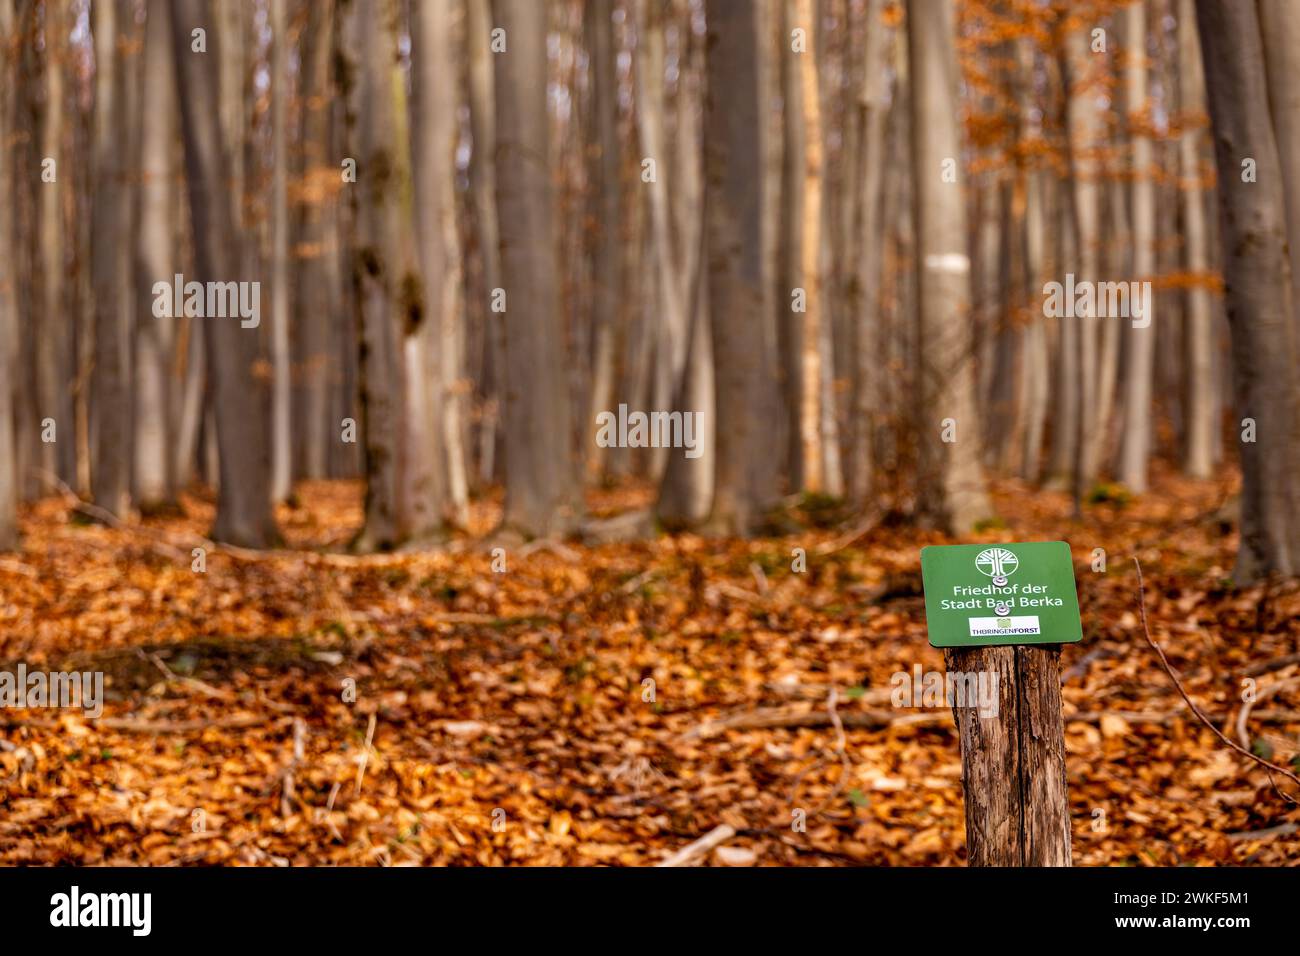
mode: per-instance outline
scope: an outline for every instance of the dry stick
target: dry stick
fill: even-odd
[[[703,836],[655,866],[660,867],[680,867],[685,866],[708,854],[709,851],[735,837],[736,833],[735,829],[729,825],[723,824],[716,827]]]
[[[1237,718],[1236,727],[1238,739],[1244,747],[1250,747],[1250,740],[1248,730],[1248,722],[1255,705],[1261,703],[1281,690],[1300,684],[1300,677],[1293,677],[1268,686],[1260,691],[1252,700],[1244,701]]]
[[[1272,660],[1255,664],[1247,668],[1243,673],[1247,676],[1257,676],[1274,671],[1279,670],[1296,663],[1300,663],[1300,652]]]
[[[1141,621],[1146,641],[1156,652],[1165,670],[1191,711],[1227,746],[1266,768],[1270,773],[1270,781],[1279,795],[1289,802],[1298,803],[1295,799],[1281,791],[1272,777],[1272,772],[1277,771],[1300,786],[1300,777],[1289,770],[1263,759],[1229,739],[1204,715],[1191,699],[1182,684],[1174,673],[1162,649],[1151,637],[1146,614],[1144,581],[1139,561],[1135,554],[1133,558],[1137,571],[1139,586],[1139,602]]]
[[[354,789],[354,796],[359,796],[371,749],[376,723],[376,714],[370,713],[365,742],[359,762],[357,778]]]
[[[834,720],[828,711],[792,712],[780,708],[748,712],[704,722],[682,735],[685,740],[701,739],[716,736],[726,730],[814,727],[833,725],[837,718],[845,728],[880,728],[884,727],[951,723],[951,716],[946,712],[924,713],[896,716],[886,711],[860,711],[837,715]]]

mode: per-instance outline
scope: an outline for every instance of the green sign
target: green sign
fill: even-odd
[[[932,546],[921,549],[921,564],[930,644],[937,647],[972,646],[1079,642],[1083,638],[1071,553],[1066,541]]]

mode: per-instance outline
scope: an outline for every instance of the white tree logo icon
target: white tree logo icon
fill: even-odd
[[[992,548],[983,551],[976,556],[975,563],[977,568],[981,573],[992,577],[994,585],[1001,586],[1005,584],[1009,575],[1015,572],[1018,567],[1018,558],[1009,550],[1002,548]]]

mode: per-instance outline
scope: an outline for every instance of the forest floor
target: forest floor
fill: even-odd
[[[918,548],[944,539],[887,523],[860,535],[817,508],[795,534],[747,542],[676,536],[635,543],[507,549],[505,572],[494,572],[490,544],[469,537],[442,551],[358,559],[337,554],[362,519],[358,484],[308,482],[278,518],[295,553],[208,553],[206,573],[192,571],[191,540],[210,526],[212,500],[187,496],[183,513],[116,529],[87,522],[65,499],[47,498],[24,514],[25,550],[0,557],[0,669],[103,670],[108,702],[99,721],[73,709],[0,710],[0,864],[610,864],[652,865],[723,822],[740,832],[710,862],[807,865],[961,865],[965,850],[959,751],[950,710],[891,708],[891,674],[944,668],[941,653],[927,645]],[[1235,741],[1244,680],[1254,668],[1259,700],[1244,729],[1251,746],[1287,766],[1300,748],[1300,663],[1283,661],[1300,651],[1300,587],[1227,588],[1236,537],[1214,514],[1235,483],[1191,482],[1161,473],[1150,496],[1092,502],[1075,522],[1066,496],[1002,482],[995,491],[1002,522],[979,540],[1069,540],[1074,552],[1086,638],[1062,651],[1075,865],[1300,864],[1300,807],[1279,795],[1295,787],[1226,747],[1190,714],[1142,635],[1133,555],[1142,560],[1150,627],[1197,704]],[[708,721],[762,712],[820,725],[726,729]],[[648,500],[635,490],[593,494],[592,511],[607,513]],[[883,725],[836,728],[829,714],[865,722],[878,714]],[[475,509],[476,528],[492,526],[492,505]],[[792,571],[794,548],[806,549],[807,572]],[[1093,572],[1094,548],[1106,549],[1107,570]],[[791,829],[794,809],[806,814],[806,833]]]

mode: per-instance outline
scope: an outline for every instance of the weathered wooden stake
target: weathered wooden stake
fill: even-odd
[[[997,716],[981,717],[977,709],[954,707],[960,740],[969,866],[1071,866],[1071,837],[1059,671],[1059,646],[1019,645],[944,649],[949,672],[988,672],[997,674],[998,708]]]

